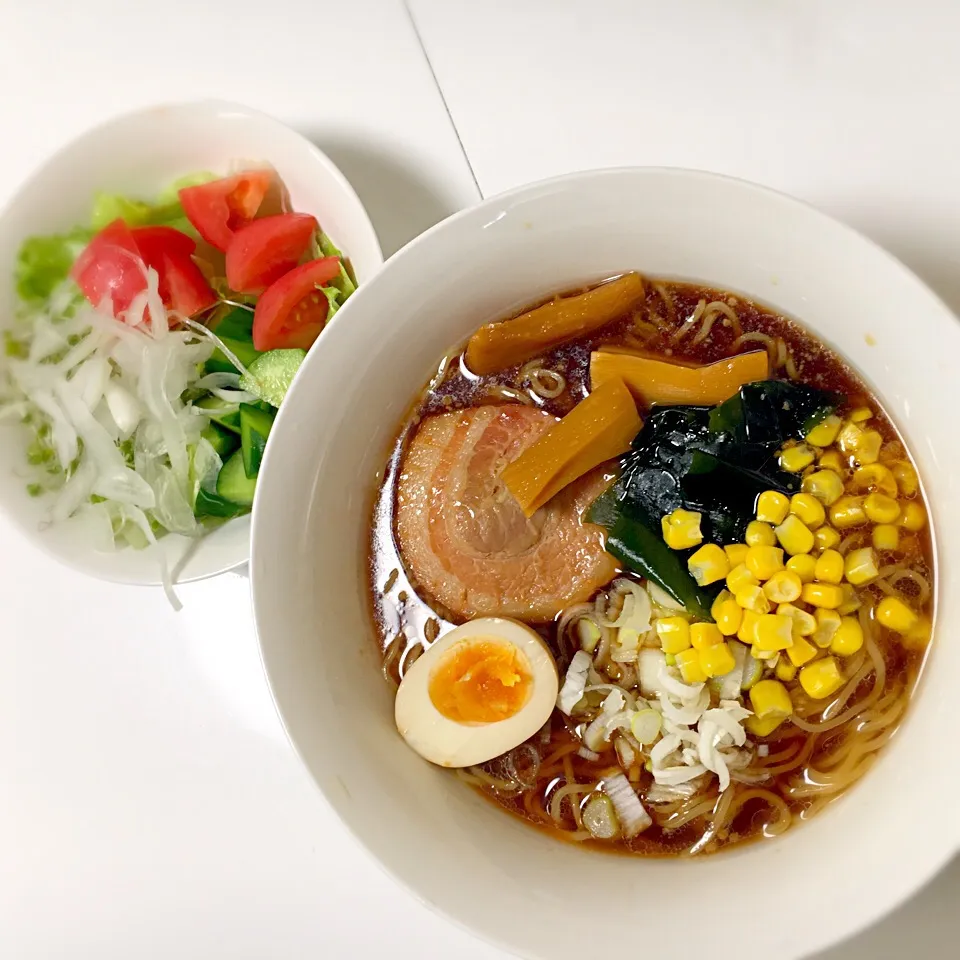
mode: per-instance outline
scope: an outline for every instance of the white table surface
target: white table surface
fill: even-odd
[[[555,173],[614,164],[676,164],[721,170],[786,189],[851,222],[892,248],[960,308],[960,192],[955,111],[960,69],[954,50],[960,11],[947,2],[744,0],[635,0],[631,2],[411,0],[416,32],[400,0],[233,2],[168,0],[159,7],[104,1],[15,4],[0,4],[0,205],[42,159],[66,140],[108,116],[146,103],[205,96],[234,99],[271,112],[311,136],[340,164],[367,204],[387,253],[454,210],[485,194]],[[261,674],[244,578],[234,575],[180,589],[185,610],[173,614],[160,593],[86,581],[31,549],[0,517],[0,763],[0,958],[90,958],[109,960],[390,956],[492,960],[505,956],[440,920],[395,887],[340,828],[286,744]],[[821,960],[866,960],[911,954],[931,960],[956,956],[960,860],[899,912]]]

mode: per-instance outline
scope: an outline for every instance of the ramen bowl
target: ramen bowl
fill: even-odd
[[[406,411],[447,350],[484,324],[559,291],[631,270],[735,291],[797,319],[857,369],[912,447],[930,507],[939,582],[947,584],[960,559],[960,519],[952,515],[960,474],[954,424],[960,391],[950,365],[960,349],[960,329],[950,311],[897,260],[855,232],[792,198],[737,180],[676,169],[624,169],[578,174],[521,188],[446,220],[407,246],[338,314],[285,400],[267,450],[254,511],[251,572],[256,623],[265,667],[285,730],[325,798],[368,851],[416,897],[473,932],[525,958],[579,958],[627,935],[645,951],[727,958],[802,957],[846,937],[890,910],[924,883],[960,848],[960,825],[933,805],[953,795],[956,779],[945,756],[960,727],[953,704],[960,677],[960,650],[948,640],[960,619],[960,599],[939,591],[932,653],[904,725],[863,780],[821,814],[779,836],[704,857],[653,859],[604,853],[560,841],[508,814],[406,747],[394,726],[393,691],[385,684],[365,590],[372,506],[380,471]]]
[[[252,165],[273,167],[287,190],[293,210],[315,215],[331,237],[348,256],[361,285],[380,268],[383,258],[375,232],[363,205],[345,177],[320,149],[280,121],[241,105],[217,101],[200,101],[149,107],[113,119],[85,133],[55,154],[24,184],[0,214],[0,330],[8,325],[15,309],[14,264],[22,241],[29,236],[65,232],[88,221],[95,193],[100,192],[151,199],[182,176],[204,170],[225,175]],[[202,579],[243,565],[249,558],[250,516],[232,519],[201,540],[169,534],[147,549],[96,550],[87,531],[72,523],[49,524],[49,497],[30,498],[24,478],[26,431],[8,421],[0,425],[0,505],[27,539],[60,561],[88,575],[117,582],[145,585],[159,585],[164,564],[179,582]]]

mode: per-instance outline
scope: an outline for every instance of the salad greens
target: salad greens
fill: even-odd
[[[356,284],[345,265],[346,259],[340,250],[335,246],[327,235],[321,229],[316,237],[313,247],[313,254],[315,258],[336,256],[341,259],[339,275],[326,286],[319,288],[328,298],[328,319],[332,317],[343,303],[356,289]]]
[[[66,281],[71,266],[93,235],[93,230],[83,227],[78,227],[68,233],[63,234],[29,237],[21,246],[15,266],[15,279],[17,295],[24,304],[39,304],[51,297],[55,290]]]
[[[21,245],[15,268],[17,296],[26,304],[38,304],[48,299],[58,287],[67,280],[70,268],[94,235],[114,220],[121,219],[130,227],[162,225],[173,227],[195,238],[197,234],[185,215],[174,188],[167,192],[155,205],[120,195],[99,192],[95,194],[88,226],[78,226],[65,234],[43,235],[30,237]],[[210,180],[214,175],[204,173],[197,176]]]

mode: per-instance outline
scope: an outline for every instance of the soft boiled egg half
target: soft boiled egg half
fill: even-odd
[[[406,671],[398,690],[395,705],[396,726],[408,745],[426,759],[441,766],[454,768],[483,763],[514,748],[536,733],[550,717],[558,696],[558,673],[554,658],[543,639],[529,626],[504,618],[482,618],[465,623],[441,637]]]

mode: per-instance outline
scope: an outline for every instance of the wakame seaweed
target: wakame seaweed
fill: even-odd
[[[615,488],[610,488],[592,504],[587,519],[607,528],[606,550],[630,569],[658,584],[691,613],[704,619],[712,619],[710,609],[713,597],[711,593],[699,587],[688,571],[684,555],[672,550],[663,541],[659,523],[655,524],[649,518],[636,512],[629,513],[619,499]]]
[[[660,584],[691,612],[704,617],[712,592],[699,588],[687,572],[686,559],[692,551],[671,551],[662,540],[660,519],[679,508],[699,512],[704,542],[733,543],[743,540],[747,524],[754,518],[757,496],[769,488],[789,495],[800,490],[800,476],[779,469],[777,454],[788,439],[799,439],[839,405],[840,395],[776,380],[744,385],[732,398],[715,407],[691,406],[654,406],[624,459],[620,478],[592,507],[588,518],[608,529],[608,550],[633,569]]]
[[[836,408],[843,399],[841,395],[786,381],[767,380],[743,385],[732,397],[712,409],[709,419],[709,431],[714,434],[729,434],[736,442],[779,446],[791,438],[800,439]]]

